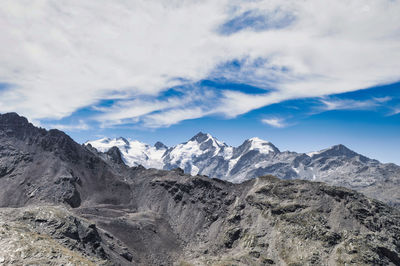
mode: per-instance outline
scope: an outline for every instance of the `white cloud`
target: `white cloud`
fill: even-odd
[[[389,97],[383,97],[381,98],[374,98],[366,100],[341,99],[331,99],[321,100],[321,102],[324,106],[321,108],[324,110],[364,110],[374,108],[381,105],[386,102],[391,100],[391,98]]]
[[[215,113],[214,108],[216,104],[215,99],[217,98],[214,92],[206,88],[201,88],[193,86],[191,90],[180,92],[179,95],[164,97],[160,99],[153,97],[140,98],[132,100],[125,100],[118,101],[110,107],[93,107],[96,110],[103,113],[92,118],[103,124],[103,127],[129,123],[140,123],[147,127],[167,127],[183,120],[202,117],[202,116]]]
[[[246,94],[241,92],[233,91],[224,91],[220,106],[216,107],[215,110],[216,113],[220,113],[224,115],[229,118],[232,118],[237,116],[248,112],[254,109],[260,108],[266,105],[277,103],[285,99],[283,95],[279,93],[275,92],[262,94]]]
[[[103,112],[102,114],[95,117],[94,118],[105,126],[115,125],[127,123],[132,122],[134,123],[139,121],[139,118],[154,112],[176,107],[182,105],[185,101],[185,99],[175,98],[171,98],[163,101],[157,100],[143,100],[139,99],[124,101],[119,101],[114,105],[110,107],[95,107],[95,110]]]
[[[269,119],[265,118],[267,119],[261,119],[262,123],[267,124],[273,127],[280,128],[286,127],[287,126],[284,122],[284,120],[280,118],[267,118]]]
[[[160,113],[153,114],[149,115],[144,118],[144,126],[151,128],[168,127],[174,124],[178,123],[183,120],[193,119],[202,117],[211,114],[211,112],[208,112],[199,107],[193,107],[191,108],[179,108],[170,110]]]
[[[59,130],[70,131],[79,131],[86,130],[90,129],[89,125],[84,122],[83,120],[78,120],[80,121],[76,124],[52,124],[47,127],[50,128],[54,128]]]
[[[148,125],[167,125],[184,119],[217,113],[232,117],[269,104],[289,99],[305,97],[316,97],[355,90],[400,80],[400,2],[387,0],[321,1],[317,0],[295,1],[268,0],[250,1],[239,0],[171,1],[156,0],[114,1],[99,0],[85,1],[71,0],[67,1],[49,0],[38,1],[4,0],[0,6],[0,82],[12,84],[10,88],[0,90],[0,112],[16,111],[33,119],[66,117],[82,107],[92,106],[105,99],[119,99],[123,101],[104,111],[103,119],[111,124],[149,120],[160,121],[160,116],[172,114],[176,118],[164,123],[144,123]],[[235,82],[241,82],[267,89],[273,87],[273,92],[255,95],[226,91],[213,107],[202,100],[196,108],[183,107],[178,104],[182,99],[159,100],[156,95],[174,85],[188,84],[208,77],[223,77]],[[258,18],[264,16],[257,25],[246,25],[226,34],[221,34],[221,27],[229,21],[240,20],[247,11]],[[240,69],[221,68],[225,63],[236,59],[243,63]],[[179,115],[180,110],[193,110],[193,115]],[[290,18],[290,23],[283,23],[286,17]],[[127,97],[136,99],[125,102]],[[146,102],[142,97],[151,97]]]

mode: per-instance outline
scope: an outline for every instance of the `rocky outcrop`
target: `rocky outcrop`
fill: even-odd
[[[21,208],[4,208],[0,209],[0,243],[2,247],[0,251],[0,263],[3,265],[9,265],[13,264],[20,265],[96,265],[131,265],[132,259],[128,260],[120,254],[127,253],[127,247],[118,243],[116,239],[111,238],[108,234],[89,221],[77,216],[64,207],[60,206],[30,206]]]

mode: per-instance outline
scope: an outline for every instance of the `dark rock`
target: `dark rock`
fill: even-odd
[[[388,258],[390,262],[391,262],[395,265],[400,265],[400,259],[399,254],[385,247],[377,247],[378,251],[378,253],[380,256]]]
[[[262,260],[262,263],[268,265],[272,265],[276,263],[272,260],[267,258],[266,258]]]
[[[293,205],[280,206],[276,207],[271,210],[271,213],[275,215],[279,215],[292,212],[303,209],[305,206],[298,204],[291,204]]]
[[[113,162],[117,164],[124,164],[124,163],[121,152],[118,147],[116,147],[114,146],[105,153],[109,156],[112,161]]]
[[[123,256],[122,257],[129,261],[132,261],[133,259],[133,255],[132,254],[128,252],[125,252],[119,255]]]
[[[236,240],[238,240],[241,234],[242,230],[241,228],[231,228],[225,233],[225,237],[224,242],[225,247],[230,248],[232,248],[233,245]]]
[[[184,174],[184,170],[178,167],[178,168],[173,169],[172,171],[173,171],[178,174],[183,175]]]
[[[154,146],[157,150],[164,149],[168,149],[168,147],[161,142],[159,142],[159,141],[155,143]]]

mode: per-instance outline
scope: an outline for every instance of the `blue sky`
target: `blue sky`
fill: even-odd
[[[400,82],[388,85],[370,88],[353,92],[322,97],[291,100],[263,107],[233,118],[229,118],[213,115],[201,118],[185,120],[168,127],[154,128],[148,128],[139,126],[134,123],[102,128],[98,126],[98,122],[93,121],[87,125],[88,130],[74,129],[65,129],[78,143],[103,137],[125,137],[139,140],[151,144],[161,141],[170,146],[186,141],[200,131],[209,133],[230,145],[239,145],[246,139],[256,136],[272,142],[280,149],[301,152],[306,152],[323,149],[336,144],[342,144],[364,155],[386,162],[400,163],[398,150],[400,146]],[[95,112],[89,108],[78,111],[71,116],[60,121],[45,121],[45,124],[57,122],[67,125],[77,125]],[[245,85],[237,84],[216,83],[208,80],[201,83],[208,87],[213,86],[219,89],[228,87],[240,91],[251,93],[257,93],[259,89]],[[264,120],[277,120],[278,123],[267,124]],[[103,103],[107,106],[111,103]]]
[[[316,150],[341,143],[358,152],[381,161],[400,163],[397,153],[399,147],[400,85],[400,2],[388,0],[321,1],[269,0],[171,1],[167,6],[163,0],[145,1],[102,0],[92,1],[31,1],[28,5],[23,1],[5,0],[0,7],[0,113],[15,111],[27,117],[35,124],[47,128],[55,127],[65,131],[79,142],[98,138],[123,136],[151,143],[159,140],[170,146],[185,141],[199,131],[208,132],[231,145],[238,145],[248,138],[257,136],[273,142],[279,149],[303,152]]]

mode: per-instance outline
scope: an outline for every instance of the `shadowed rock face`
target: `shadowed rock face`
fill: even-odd
[[[400,215],[398,211],[384,204],[347,189],[328,186],[322,183],[294,180],[283,181],[271,176],[260,177],[240,184],[235,184],[201,176],[191,177],[179,169],[168,171],[136,167],[130,168],[121,163],[117,150],[104,154],[74,142],[62,132],[37,129],[15,114],[0,115],[0,169],[4,169],[0,178],[0,242],[0,263],[64,264],[69,261],[77,265],[189,265],[296,265],[343,265],[347,264],[364,265],[398,265],[400,249]]]
[[[75,142],[63,132],[56,130],[47,131],[33,127],[26,119],[20,118],[14,114],[0,115],[0,124],[2,128],[0,132],[0,169],[2,174],[0,180],[0,206],[16,207],[43,202],[52,203],[56,202],[65,203],[75,208],[83,204],[88,203],[117,203],[125,204],[129,202],[130,189],[120,176],[99,157]],[[13,122],[13,117],[18,122]]]

